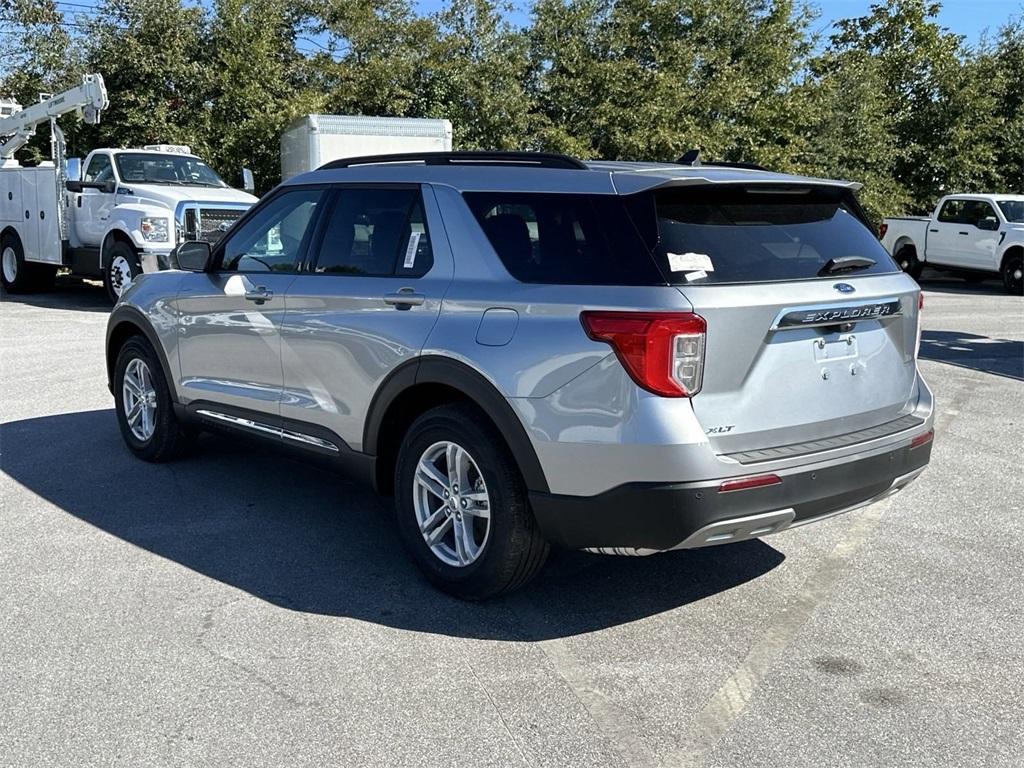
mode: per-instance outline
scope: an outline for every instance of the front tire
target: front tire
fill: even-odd
[[[128,290],[135,279],[142,271],[137,254],[131,246],[121,241],[115,241],[109,250],[109,256],[104,274],[104,285],[112,304],[116,304],[120,297]]]
[[[911,275],[915,280],[919,280],[923,269],[923,265],[919,260],[914,246],[910,245],[903,245],[896,254],[895,259],[901,270]]]
[[[115,409],[121,433],[126,445],[136,457],[149,462],[159,463],[179,457],[188,451],[194,443],[195,432],[179,422],[174,412],[168,384],[157,356],[148,342],[140,335],[127,340],[119,352],[115,366],[114,385]]]
[[[1001,271],[1004,287],[1009,294],[1019,296],[1024,295],[1024,256],[1018,253],[1005,259],[1002,266]]]
[[[513,591],[526,583],[541,570],[550,548],[541,535],[529,507],[525,485],[512,456],[501,435],[478,409],[465,403],[434,408],[417,419],[402,440],[395,478],[397,523],[404,545],[427,578],[441,589],[463,599],[478,600]]]

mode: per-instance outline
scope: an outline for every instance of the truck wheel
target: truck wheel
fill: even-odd
[[[164,462],[180,456],[191,448],[196,436],[196,431],[179,422],[174,412],[168,385],[159,361],[149,343],[140,335],[127,340],[120,350],[115,364],[114,389],[116,414],[122,436],[127,446],[135,456],[149,462]]]
[[[1018,253],[1005,259],[1002,266],[1001,273],[1005,289],[1009,294],[1019,296],[1024,295],[1024,257]]]
[[[396,469],[396,511],[398,528],[406,548],[428,579],[441,589],[463,599],[479,600],[519,588],[540,571],[550,547],[541,535],[529,507],[525,485],[512,456],[500,434],[476,407],[461,404],[434,408],[417,419],[403,438]]]
[[[909,274],[916,280],[918,280],[923,270],[923,265],[918,259],[915,246],[910,245],[904,245],[897,253],[895,258],[897,263],[903,271]]]
[[[130,288],[133,281],[142,272],[137,255],[132,247],[122,241],[117,241],[110,247],[108,260],[104,277],[104,284],[112,303],[116,303],[123,294]]]
[[[22,245],[19,239],[8,233],[0,243],[0,280],[5,290],[11,293],[26,293],[35,289],[36,285],[33,265],[25,262]]]

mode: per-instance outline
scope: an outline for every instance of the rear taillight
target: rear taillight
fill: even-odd
[[[610,311],[585,311],[580,314],[581,323],[590,338],[610,344],[625,369],[638,385],[658,395],[669,397],[689,397],[699,392],[702,380],[706,326],[705,320],[694,313],[661,313]]]
[[[918,310],[916,320],[916,338],[914,359],[917,360],[919,356],[919,352],[922,338],[922,318],[924,302],[923,292],[920,291],[918,301]]]
[[[880,240],[884,238],[887,232],[888,228],[888,223],[882,222],[879,227],[878,236]]]

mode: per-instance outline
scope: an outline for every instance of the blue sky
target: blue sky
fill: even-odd
[[[986,27],[994,34],[1003,23],[1013,16],[1024,15],[1024,0],[945,0],[938,21],[953,32],[965,36],[970,44],[977,42]],[[811,4],[820,10],[820,17],[813,28],[827,35],[831,24],[838,19],[866,15],[872,0],[811,0]],[[517,24],[525,23],[527,16],[525,9],[530,5],[522,0],[513,0],[513,5],[518,9],[510,15],[510,19]],[[447,4],[444,0],[417,0],[420,12],[427,13],[439,10]]]

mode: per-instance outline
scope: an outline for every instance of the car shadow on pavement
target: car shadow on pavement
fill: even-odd
[[[1001,276],[995,273],[979,278],[975,275],[975,280],[969,280],[959,274],[934,270],[926,268],[921,277],[917,281],[921,288],[928,292],[970,295],[1006,296],[1007,292],[1004,287]]]
[[[127,542],[276,605],[298,611],[349,617],[402,629],[474,638],[533,641],[586,633],[664,612],[741,585],[770,571],[785,559],[780,552],[760,541],[638,558],[558,552],[536,580],[516,594],[484,603],[465,603],[431,589],[402,550],[390,513],[390,503],[337,474],[291,458],[272,449],[204,434],[194,456],[170,464],[152,465],[136,460],[123,446],[112,409],[34,418],[0,425],[0,471],[69,514]]]
[[[995,339],[981,335],[952,331],[923,330],[919,358],[935,361],[1018,380],[1024,380],[1024,342],[1005,339]]]
[[[13,294],[3,290],[0,300],[5,303],[14,303],[49,309],[84,311],[110,313],[112,306],[106,291],[102,285],[60,275],[56,280],[53,288],[44,292],[35,293]]]

